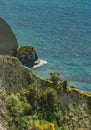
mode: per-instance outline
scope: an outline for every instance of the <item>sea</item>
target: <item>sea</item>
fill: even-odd
[[[68,81],[69,85],[73,85],[77,86],[78,89],[86,91],[91,91],[91,0],[0,0],[0,17],[1,17],[7,21],[11,27],[17,38],[19,46],[23,46],[25,45],[32,46],[36,49],[39,59],[45,60],[47,64],[37,68],[32,68],[35,73],[41,77],[45,78],[49,78],[51,72],[55,72],[59,73],[61,78],[69,80]]]

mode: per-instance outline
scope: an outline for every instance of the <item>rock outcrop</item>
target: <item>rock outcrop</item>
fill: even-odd
[[[0,19],[0,54],[8,55],[13,56],[17,55],[16,54],[16,52],[18,45],[17,40],[11,28],[7,22],[1,18]]]
[[[31,85],[31,78],[29,74],[28,69],[25,68],[18,59],[18,58],[6,56],[0,56],[0,89],[3,88],[9,88],[7,89],[13,93],[16,93],[18,89],[23,87],[21,86],[23,86],[27,87],[30,83]]]
[[[22,64],[29,67],[33,67],[34,64],[35,66],[35,62],[38,58],[37,54],[35,50],[32,46],[26,46],[18,47],[18,45],[16,37],[13,32],[11,28],[6,21],[1,18],[0,19],[0,55],[5,55],[16,56],[16,54],[18,58],[22,63]]]
[[[33,67],[35,65],[35,61],[38,60],[38,57],[36,52],[34,48],[35,47],[29,46],[21,46],[23,47],[19,47],[17,50],[17,55],[16,55],[18,58],[22,63],[24,65],[28,67]]]

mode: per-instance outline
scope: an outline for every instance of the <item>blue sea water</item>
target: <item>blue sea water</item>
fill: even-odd
[[[42,77],[49,77],[49,73],[52,72],[56,72],[60,73],[61,77],[68,79],[70,83],[70,84],[74,84],[79,87],[78,88],[82,90],[91,91],[91,0],[11,0],[13,1],[5,0],[0,0],[0,17],[4,18],[9,23],[13,30],[17,38],[19,45],[33,45],[35,48],[37,52],[40,59],[45,59],[48,63],[40,68],[34,69],[35,72]]]

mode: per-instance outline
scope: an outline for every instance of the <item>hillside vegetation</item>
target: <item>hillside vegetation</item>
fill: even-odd
[[[54,130],[90,130],[91,128],[91,94],[77,90],[74,86],[72,86],[68,88],[67,85],[67,80],[62,79],[59,75],[55,73],[51,73],[50,75],[50,79],[42,79],[35,75],[32,71],[33,70],[27,68],[22,65],[18,59],[14,57],[4,56],[0,56],[0,126],[1,130]]]

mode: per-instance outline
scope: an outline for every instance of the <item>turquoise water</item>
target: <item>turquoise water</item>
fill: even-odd
[[[13,1],[5,0],[0,0],[0,16],[6,20],[11,26],[18,40],[19,45],[32,45],[36,48],[39,58],[47,61],[48,63],[40,68],[34,69],[35,72],[42,77],[48,77],[50,72],[58,72],[64,78],[68,79],[69,82],[78,86],[78,88],[82,90],[91,91],[91,0],[25,0],[11,0]]]

